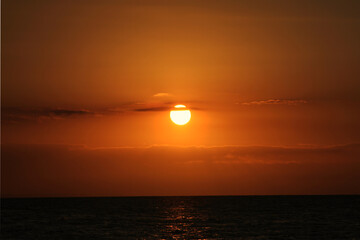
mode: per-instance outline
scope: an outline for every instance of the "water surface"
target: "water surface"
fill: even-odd
[[[8,239],[250,239],[360,239],[360,196],[226,196],[228,197],[130,197],[108,198],[52,198],[2,199],[1,205],[1,239]]]

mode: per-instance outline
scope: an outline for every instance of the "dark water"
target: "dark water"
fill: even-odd
[[[50,198],[28,199],[2,199],[1,205],[1,239],[8,239],[360,239],[360,196],[243,196],[241,197],[139,197],[117,198]]]

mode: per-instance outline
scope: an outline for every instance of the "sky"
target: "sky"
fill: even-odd
[[[360,194],[360,188],[354,182],[359,182],[360,158],[360,44],[360,1],[286,1],[246,0],[120,1],[107,0],[51,1],[3,0],[2,4],[1,33],[1,153],[2,197],[72,196],[206,195],[297,194]],[[177,126],[169,119],[169,112],[175,104],[184,104],[191,110],[192,120],[184,126]]]

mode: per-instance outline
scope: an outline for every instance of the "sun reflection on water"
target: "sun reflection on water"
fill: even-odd
[[[173,205],[164,210],[164,212],[166,215],[165,221],[166,223],[163,230],[170,236],[174,239],[207,239],[203,237],[203,232],[209,228],[200,223],[203,222],[208,217],[204,213],[200,213],[196,207],[192,206],[191,202],[183,201],[179,201],[177,205]]]

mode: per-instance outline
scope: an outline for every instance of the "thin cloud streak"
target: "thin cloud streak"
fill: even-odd
[[[6,123],[29,122],[40,122],[48,120],[59,120],[67,118],[76,117],[83,117],[88,116],[96,117],[116,115],[123,114],[127,112],[150,112],[169,111],[177,103],[173,102],[153,103],[149,102],[149,103],[143,102],[145,103],[133,103],[121,104],[115,107],[108,107],[93,109],[89,109],[83,108],[79,109],[73,108],[9,108],[2,108],[2,121]],[[193,107],[190,109],[197,110],[202,110],[198,107]]]
[[[240,104],[244,105],[248,105],[246,106],[252,105],[256,105],[254,106],[261,105],[295,105],[306,104],[309,102],[306,100],[300,100],[302,99],[297,100],[281,99],[270,99],[266,100],[262,100],[247,102],[243,102]]]
[[[140,112],[158,111],[167,111],[171,109],[168,107],[149,107],[147,108],[141,108],[133,109],[133,111]]]
[[[49,108],[38,109],[32,108],[3,108],[2,111],[2,119],[5,123],[28,122],[36,121],[39,122],[46,120],[54,120],[67,118],[77,116],[83,116],[98,115],[99,113],[90,110],[84,109],[76,109],[54,108],[53,109]]]

